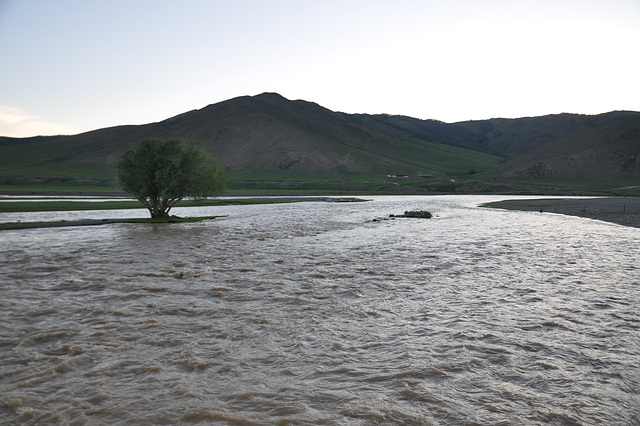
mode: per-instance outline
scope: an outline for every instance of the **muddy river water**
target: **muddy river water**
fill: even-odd
[[[640,229],[561,215],[477,208],[478,203],[507,198],[496,196],[443,196],[439,197],[368,197],[365,203],[308,202],[288,204],[175,209],[180,216],[227,215],[215,220],[189,224],[120,224],[0,232],[0,423],[5,424],[283,424],[547,425],[640,424]],[[47,217],[105,217],[147,215],[143,210],[58,213]],[[432,219],[372,220],[386,215],[424,209],[438,216]],[[21,214],[22,220],[40,220],[42,214]],[[7,213],[0,221],[16,219]]]

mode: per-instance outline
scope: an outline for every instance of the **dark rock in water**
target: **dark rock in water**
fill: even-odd
[[[381,217],[375,218],[371,221],[376,222],[390,220],[394,219],[394,217],[395,216],[391,215],[388,217]]]
[[[430,212],[426,211],[405,211],[403,215],[390,215],[390,217],[401,218],[401,217],[410,218],[432,218],[432,214]]]

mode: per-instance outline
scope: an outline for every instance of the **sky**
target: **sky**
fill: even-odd
[[[312,101],[334,111],[375,114],[384,113],[453,122],[501,117],[512,118],[561,113],[597,114],[615,110],[640,110],[640,0],[162,0],[0,0],[0,135],[17,137],[79,133],[111,126],[157,122],[182,113],[239,96],[276,92],[289,99]]]

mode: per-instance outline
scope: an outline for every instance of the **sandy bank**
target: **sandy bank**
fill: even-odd
[[[535,211],[546,213],[556,213],[600,220],[633,227],[640,227],[640,197],[608,197],[604,198],[576,199],[545,199],[523,200],[508,200],[486,204],[487,207],[507,209],[512,210]]]

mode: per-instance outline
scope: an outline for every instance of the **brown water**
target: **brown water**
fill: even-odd
[[[473,207],[497,197],[446,196],[442,197],[377,197],[369,203],[305,203],[281,205],[207,208],[176,211],[183,215],[230,215],[210,222],[169,225],[120,224],[91,227],[4,231],[0,233],[0,417],[4,424],[466,424],[640,425],[640,230],[584,219],[548,214],[500,211]],[[411,209],[426,209],[439,216],[430,220],[400,219],[375,222],[371,219]],[[105,217],[119,212],[78,213]]]

